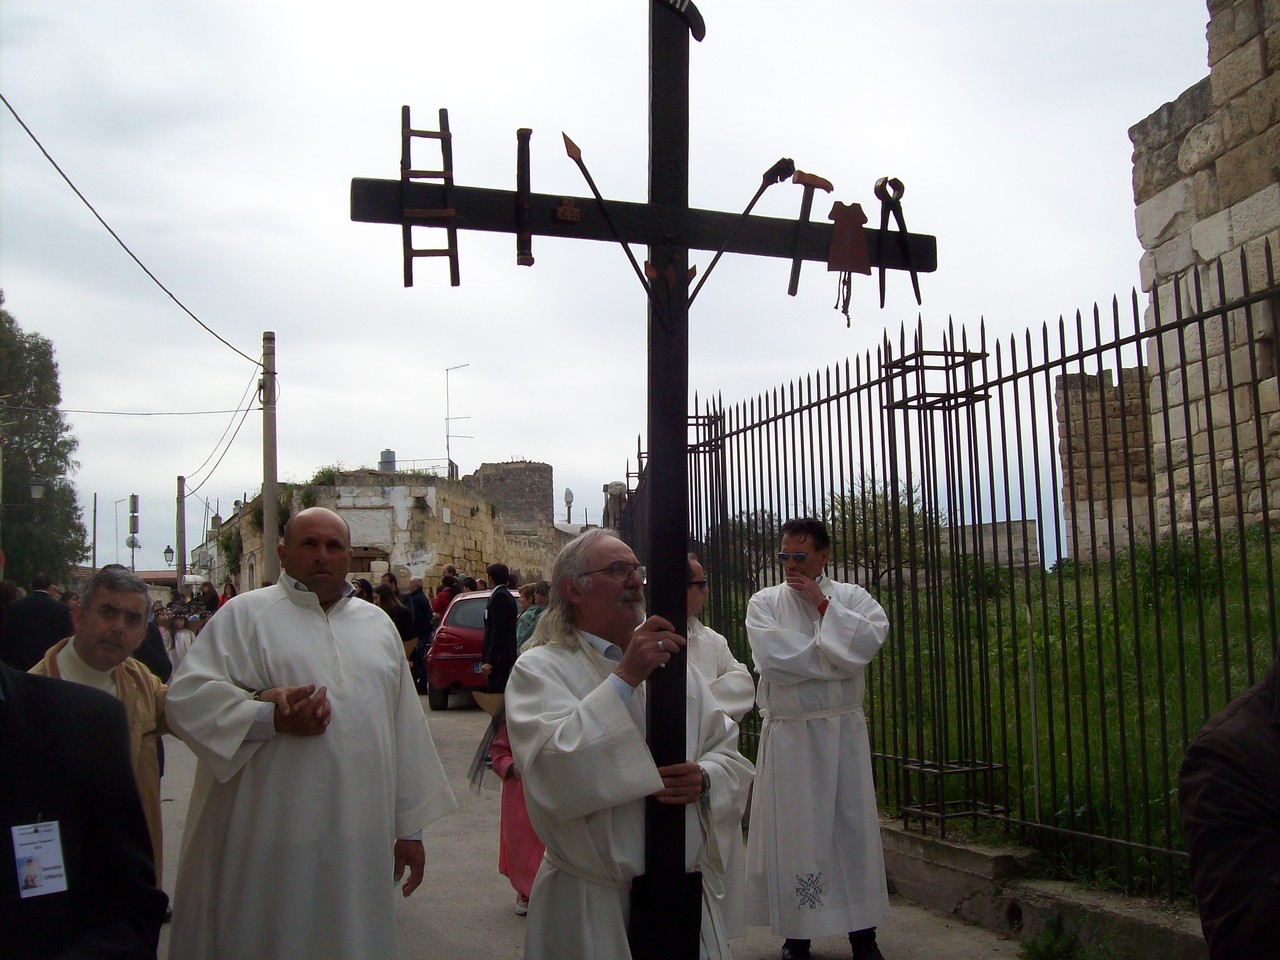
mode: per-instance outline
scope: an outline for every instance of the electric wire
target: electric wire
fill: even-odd
[[[5,97],[0,93],[0,99],[28,136],[76,195],[117,243],[140,268],[174,303],[203,329],[234,352],[252,363],[257,367],[261,365],[260,361],[246,354],[224,338],[201,320],[161,282],[110,226],[57,163],[32,131]]]
[[[185,497],[191,497],[201,489],[216,472],[223,459],[229,451],[235,440],[249,413],[252,409],[252,404],[244,409],[244,413],[234,433],[223,450],[217,461],[210,470],[207,476],[197,486],[186,493]]]
[[[250,391],[257,385],[257,372],[255,370],[242,394],[234,413],[239,414],[243,411],[241,419],[242,424],[244,417],[252,409],[257,398],[256,392],[248,402],[246,406],[246,398],[250,397]],[[217,452],[227,434],[231,429],[233,423],[236,423],[234,414],[229,420],[221,435],[216,442],[210,453],[205,459],[195,470],[185,474],[185,476],[195,478],[209,462]],[[207,482],[209,478],[207,475],[201,483]],[[236,432],[240,429],[237,425]]]
[[[55,410],[61,414],[94,415],[134,417],[191,416],[237,414],[241,413],[241,408],[212,410],[174,411],[121,411],[82,409],[55,407],[56,408],[0,404],[0,409],[24,412],[40,412]]]

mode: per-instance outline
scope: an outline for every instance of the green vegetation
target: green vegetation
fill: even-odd
[[[278,509],[278,527],[277,536],[283,536],[284,528],[292,512],[291,505],[293,498],[293,487],[289,484],[281,484],[281,497]],[[248,521],[254,530],[263,532],[263,505],[262,496],[258,495],[251,503]]]
[[[1023,941],[1018,955],[1025,960],[1118,960],[1121,955],[1112,944],[1105,941],[1098,943],[1082,943],[1077,935],[1067,930],[1061,915],[1054,915],[1046,923],[1040,933]]]
[[[1160,851],[1183,849],[1175,780],[1187,743],[1206,719],[1262,676],[1274,654],[1280,590],[1274,575],[1276,536],[1268,544],[1261,527],[1213,538],[1169,540],[1096,564],[1063,562],[1049,572],[1000,570],[975,558],[960,558],[958,573],[939,591],[881,595],[895,632],[867,684],[875,752],[900,756],[897,744],[905,736],[915,749],[917,729],[924,729],[925,758],[1004,765],[1008,781],[996,770],[987,781],[966,775],[915,779],[914,801],[945,802],[977,799],[993,807],[1007,807],[1009,819],[1073,833],[1025,832],[1023,838],[1042,848],[1051,874],[1127,888],[1183,889],[1186,859]],[[900,779],[889,775],[878,787],[885,810],[899,810],[904,801]],[[1097,835],[1139,845],[1128,851],[1073,835]],[[909,676],[905,696],[891,680]]]
[[[1023,941],[1018,955],[1025,960],[1075,960],[1078,952],[1078,937],[1066,931],[1060,915],[1055,915],[1048,920],[1043,930],[1038,934]]]
[[[331,465],[320,467],[306,484],[307,487],[326,486],[332,486],[336,485],[338,475],[342,468],[341,463],[336,463]]]
[[[219,533],[217,544],[219,552],[225,561],[227,566],[228,575],[234,577],[240,573],[243,548],[242,538],[238,527],[229,527]]]
[[[832,561],[835,567],[858,571],[858,582],[866,584],[886,584],[897,570],[923,564],[937,550],[942,521],[941,514],[924,507],[919,488],[896,495],[888,482],[873,483],[865,474],[857,480],[849,494],[829,496],[825,504],[822,517],[832,538]]]
[[[0,457],[3,479],[0,495],[0,541],[8,561],[3,565],[4,575],[25,587],[35,572],[42,571],[59,581],[86,555],[86,532],[69,476],[79,465],[72,459],[78,443],[59,407],[61,400],[59,373],[52,342],[39,334],[24,331],[3,305],[4,297],[0,290]],[[47,483],[43,498],[35,501],[31,492],[32,481],[39,479]]]

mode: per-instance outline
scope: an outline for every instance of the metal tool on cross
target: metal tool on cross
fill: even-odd
[[[884,308],[884,274],[887,269],[909,271],[918,304],[920,300],[918,273],[936,270],[936,240],[933,236],[907,233],[902,217],[902,180],[880,177],[873,191],[882,204],[881,229],[866,229],[867,217],[858,203],[835,202],[826,223],[809,221],[815,189],[833,192],[833,183],[820,176],[796,170],[793,162],[784,157],[766,171],[760,188],[742,213],[672,208],[605,199],[596,188],[578,146],[564,133],[567,154],[579,166],[593,193],[592,198],[532,193],[530,187],[530,128],[517,129],[517,185],[515,191],[455,185],[451,134],[447,109],[439,109],[439,130],[414,129],[408,105],[401,108],[401,180],[352,179],[351,214],[354,221],[401,225],[405,287],[414,285],[414,260],[421,258],[448,258],[451,286],[461,285],[458,239],[459,230],[508,233],[516,236],[516,264],[533,267],[532,237],[537,236],[617,242],[623,247],[646,291],[648,278],[630,252],[630,243],[650,243],[655,236],[675,237],[691,249],[716,251],[713,259],[689,298],[691,304],[724,253],[731,252],[791,260],[788,295],[796,296],[803,261],[826,262],[829,272],[870,274],[872,265],[880,270],[881,304]],[[788,177],[803,188],[799,217],[796,221],[750,215],[765,188]],[[412,166],[412,141],[420,138],[440,141],[443,162],[439,170]],[[427,248],[414,246],[413,227],[439,228],[447,231],[444,247]],[[887,229],[891,212],[899,229]]]
[[[448,257],[452,285],[460,284],[457,232],[467,230],[515,234],[518,265],[533,266],[533,236],[621,242],[646,291],[649,318],[648,413],[650,510],[648,528],[649,609],[683,632],[686,624],[686,554],[688,547],[688,306],[703,284],[690,293],[689,248],[716,252],[702,282],[725,251],[784,259],[792,263],[789,293],[795,294],[803,261],[825,262],[840,274],[846,317],[850,272],[870,273],[871,267],[910,271],[918,289],[917,273],[936,270],[936,239],[931,236],[865,228],[866,217],[857,204],[836,204],[827,223],[809,221],[813,190],[830,184],[810,174],[798,174],[790,160],[781,160],[766,171],[758,192],[742,214],[691,209],[688,202],[689,38],[704,39],[705,23],[693,0],[649,0],[649,200],[644,204],[603,199],[574,144],[566,138],[566,148],[593,187],[591,199],[532,193],[529,172],[530,130],[517,130],[517,182],[515,191],[456,186],[447,111],[441,109],[439,131],[413,130],[407,106],[403,108],[400,180],[352,179],[350,216],[354,221],[400,225],[403,237],[405,286],[413,285],[413,260],[422,257]],[[702,886],[700,874],[685,869],[685,807],[658,804],[651,797],[646,804],[645,875],[633,878],[629,938],[634,959],[698,957]],[[649,749],[658,766],[685,761],[686,654],[681,653],[647,680]],[[796,221],[750,215],[763,190],[787,177],[804,187],[802,216]],[[410,145],[415,138],[439,139],[444,160],[440,171],[413,168]],[[448,240],[443,248],[421,249],[412,246],[413,226],[442,227]],[[644,271],[629,250],[631,242],[649,245]]]

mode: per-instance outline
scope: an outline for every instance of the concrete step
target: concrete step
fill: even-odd
[[[1052,916],[1061,915],[1067,930],[1077,935],[1082,943],[1104,945],[1126,957],[1157,957],[1163,960],[1207,960],[1207,950],[1196,913],[1161,900],[1126,896],[1089,889],[1069,883],[1029,879],[1027,874],[1035,854],[1021,847],[978,845],[905,830],[900,821],[882,821],[881,830],[890,887],[906,899],[995,931],[1023,939],[1037,935]]]

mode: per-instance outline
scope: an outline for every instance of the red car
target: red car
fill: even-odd
[[[486,690],[487,675],[477,671],[482,661],[485,612],[492,590],[483,590],[460,594],[451,601],[435,633],[425,661],[428,681],[428,703],[431,710],[447,710],[450,694]]]

